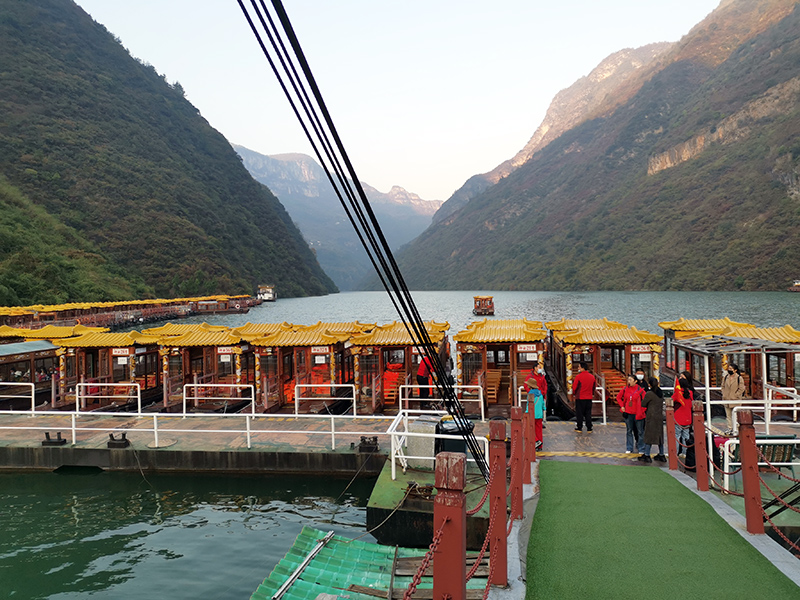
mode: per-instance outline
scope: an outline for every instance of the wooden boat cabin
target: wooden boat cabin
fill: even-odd
[[[738,366],[747,388],[748,396],[754,398],[767,398],[763,385],[764,381],[778,387],[799,389],[800,385],[800,332],[789,325],[772,328],[761,328],[744,324],[738,324],[705,334],[672,342],[677,356],[688,357],[685,369],[691,373],[697,387],[703,388],[706,384],[705,368],[708,363],[708,387],[719,387],[728,364],[732,363]],[[719,398],[719,392],[710,391],[711,398]]]
[[[183,391],[186,384],[198,386],[190,389],[191,400],[187,404],[187,409],[206,412],[234,412],[250,405],[251,399],[248,389],[237,386],[255,385],[255,361],[253,347],[240,335],[234,334],[229,328],[213,326],[204,323],[176,336],[163,335],[159,338],[162,378],[164,382],[163,393],[163,405],[166,410],[183,401]],[[172,323],[170,328],[164,326],[166,332],[180,330]]]
[[[474,301],[473,314],[477,316],[488,315],[494,315],[495,310],[492,296],[473,296]]]
[[[54,392],[52,385],[57,372],[58,362],[56,354],[58,347],[47,340],[35,340],[0,344],[0,410],[31,410],[31,401],[21,397],[30,393],[30,386],[26,385],[22,386],[14,385],[16,383],[35,383],[35,401],[37,405],[50,401]]]
[[[694,338],[705,335],[718,334],[730,327],[756,327],[748,323],[738,323],[726,317],[721,319],[689,319],[681,318],[675,321],[660,322],[659,326],[664,330],[664,365],[663,374],[673,381],[678,373],[687,370],[693,373],[700,373],[702,369],[703,357],[697,354],[693,354],[685,348],[679,348],[674,345],[676,341]],[[711,370],[711,386],[718,386],[721,379],[720,368]],[[702,378],[696,380],[702,381]]]
[[[376,326],[369,332],[352,334],[345,352],[345,361],[352,361],[353,380],[356,386],[357,401],[368,405],[367,411],[373,413],[397,408],[401,385],[415,385],[417,372],[420,362],[420,354],[403,322],[394,322],[390,324]],[[449,345],[446,333],[450,326],[449,323],[437,323],[429,321],[425,323],[427,333],[443,364],[447,364],[449,353]]]
[[[627,375],[640,368],[644,370],[646,376],[660,377],[661,336],[604,319],[600,320],[565,320],[547,323],[546,327],[551,330],[551,338],[553,351],[550,364],[561,397],[570,410],[574,410],[574,400],[572,396],[572,384],[580,362],[585,361],[598,381],[598,386],[605,389],[607,404],[615,401],[618,393],[625,385]],[[603,408],[596,404],[593,409],[600,413]],[[564,329],[568,326],[578,327],[575,329]]]
[[[266,302],[272,302],[277,300],[277,294],[275,289],[275,285],[271,284],[258,285],[257,298]]]
[[[453,338],[456,343],[456,377],[458,385],[480,385],[483,389],[486,404],[512,405],[515,392],[532,369],[535,362],[545,363],[547,333],[544,329],[541,322],[524,319],[484,320],[472,323],[464,330],[458,332]]]
[[[350,392],[332,387],[344,383],[353,383],[352,360],[345,360],[345,345],[353,332],[361,332],[365,326],[359,323],[320,323],[310,326],[295,325],[288,328],[284,327],[262,336],[249,338],[255,349],[257,381],[256,391],[265,410],[274,410],[296,402],[296,387],[299,385],[301,406],[297,407],[300,412],[342,411],[352,407],[352,402],[338,402],[331,400],[316,400],[342,396],[353,398]]]
[[[113,405],[123,410],[123,405],[132,405],[136,402],[135,391],[128,385],[112,385],[138,383],[141,387],[142,405],[157,401],[161,394],[161,381],[159,375],[159,338],[134,331],[124,333],[89,333],[73,338],[58,340],[54,342],[58,347],[58,395],[52,408],[61,408],[74,405],[77,383],[96,385],[86,388],[86,396],[80,410],[93,410]]]

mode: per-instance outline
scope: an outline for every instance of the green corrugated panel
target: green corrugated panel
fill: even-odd
[[[352,584],[386,590],[391,580],[391,568],[396,548],[357,540],[349,540],[340,536],[333,536],[326,546],[310,561],[298,579],[283,596],[283,600],[315,600],[319,593],[333,594],[351,600],[375,600],[374,596],[369,596],[346,590]],[[310,527],[304,527],[289,551],[252,595],[250,600],[270,600],[272,596],[291,575],[326,533]],[[397,548],[397,557],[420,557],[425,555],[426,549]],[[402,589],[408,587],[412,580],[410,576],[394,578],[394,587]],[[485,586],[486,579],[473,578],[466,587],[481,589]],[[432,577],[424,577],[418,588],[432,588]]]

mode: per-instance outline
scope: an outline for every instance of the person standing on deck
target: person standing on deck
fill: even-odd
[[[529,389],[527,396],[526,412],[533,412],[534,417],[535,443],[535,447],[537,451],[542,449],[543,443],[543,422],[545,406],[544,398],[541,392],[538,388],[538,382],[534,379],[530,377],[526,380],[525,384]],[[531,411],[531,406],[534,409]]]
[[[575,432],[581,432],[585,420],[588,434],[592,432],[592,402],[596,385],[596,380],[593,374],[588,371],[587,363],[584,361],[579,362],[579,371],[573,382],[572,392],[575,403],[576,423]]]
[[[646,378],[644,370],[640,367],[635,370],[636,383],[643,389],[645,393],[649,391],[650,387],[647,379]]]
[[[651,446],[657,443],[659,452],[654,458],[656,461],[665,462],[667,461],[663,451],[663,423],[664,413],[663,408],[664,404],[663,393],[660,387],[658,379],[651,377],[648,381],[649,390],[642,400],[642,406],[646,414],[643,442],[643,452],[638,460],[648,463],[652,462],[650,455]]]
[[[416,377],[417,385],[422,386],[426,386],[430,385],[429,378],[432,371],[432,365],[428,355],[423,355],[420,361]],[[429,399],[429,391],[428,387],[419,387],[419,399]]]
[[[535,361],[532,369],[528,375],[524,384],[526,394],[531,390],[527,383],[527,379],[533,378],[536,382],[539,390],[546,402],[548,386],[545,371],[542,365]],[[544,427],[544,422],[542,422],[542,426]]]
[[[642,388],[636,382],[635,376],[629,375],[626,382],[626,386],[621,389],[619,393],[616,401],[619,406],[626,425],[626,454],[640,451],[640,439],[641,441],[641,452],[643,448],[644,411],[642,407],[642,400],[645,394]]]
[[[690,439],[692,419],[692,404],[694,397],[690,381],[683,371],[676,383],[672,398],[674,402],[675,434],[677,442],[677,454],[685,454]]]
[[[736,364],[729,363],[721,385],[722,400],[727,401],[742,400],[746,394],[746,388],[743,377],[741,376],[739,368]],[[733,409],[738,404],[725,404],[724,407],[726,413],[727,429],[725,433],[730,436],[733,432]]]

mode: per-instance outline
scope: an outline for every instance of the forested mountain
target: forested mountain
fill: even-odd
[[[581,121],[536,151],[525,163],[427,230],[399,256],[408,284],[416,289],[753,290],[783,289],[800,274],[800,10],[793,0],[727,0],[680,41],[639,72]]]
[[[225,138],[212,128],[185,98],[179,84],[171,85],[151,66],[133,59],[114,36],[69,0],[0,0],[0,216],[0,304],[116,299],[154,295],[163,296],[217,293],[252,293],[258,283],[275,283],[281,296],[322,294],[336,290],[280,203],[264,186],[253,180]]]
[[[301,154],[287,154],[267,156],[237,145],[233,145],[251,174],[275,193],[316,253],[319,263],[341,290],[352,290],[364,279],[373,274],[374,270],[353,229],[321,166],[312,157]],[[416,237],[430,225],[432,216],[441,205],[442,201],[427,201],[397,185],[387,193],[383,193],[365,183],[361,183],[391,248],[396,250]]]

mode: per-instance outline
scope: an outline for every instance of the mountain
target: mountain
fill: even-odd
[[[626,49],[616,52],[605,59],[587,76],[581,78],[570,87],[560,92],[554,97],[542,122],[523,149],[512,158],[502,163],[489,172],[473,176],[446,201],[433,218],[434,223],[441,221],[469,202],[473,198],[526,162],[539,150],[568,130],[584,121],[595,112],[619,97],[618,93],[633,80],[637,80],[636,75],[671,48],[674,44],[661,42],[634,49]]]
[[[352,290],[364,279],[375,272],[321,166],[311,157],[301,154],[286,154],[267,156],[234,144],[245,166],[256,180],[266,185],[281,201],[315,252],[319,263],[341,290]],[[387,193],[382,193],[362,181],[362,186],[381,225],[385,236],[392,249],[396,250],[416,237],[430,225],[432,216],[441,205],[441,201],[427,201],[397,185]]]
[[[800,50],[800,7],[790,0],[726,0],[679,41],[632,75],[583,118],[534,151],[524,163],[429,228],[401,253],[398,259],[411,289],[674,290],[783,290],[800,272]]]
[[[155,69],[132,58],[115,37],[69,0],[0,1],[0,206],[5,217],[0,219],[0,303],[18,304],[218,293],[253,293],[258,283],[275,283],[282,297],[328,293],[336,290],[280,203],[265,187],[253,180],[225,138],[212,128],[186,99],[179,84],[170,85]]]

